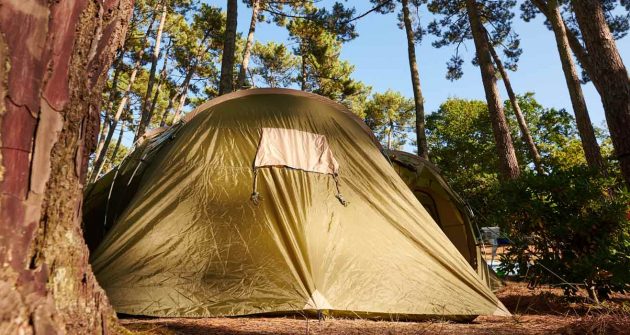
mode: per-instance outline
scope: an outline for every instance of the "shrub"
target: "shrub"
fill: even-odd
[[[630,208],[630,195],[614,177],[601,177],[584,167],[576,167],[565,170],[555,171],[548,175],[525,174],[517,180],[500,185],[493,202],[497,205],[490,220],[500,225],[512,242],[502,260],[506,271],[517,270],[523,276],[531,264],[546,269],[538,272],[540,282],[555,283],[562,282],[554,273],[571,283],[584,283],[595,286],[604,297],[610,289],[620,291],[627,289],[630,282],[630,220],[628,216]]]

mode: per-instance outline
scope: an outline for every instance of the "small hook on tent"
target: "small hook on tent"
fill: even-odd
[[[258,192],[257,191],[257,175],[258,171],[255,167],[253,170],[253,186],[252,193],[250,197],[250,199],[253,203],[254,205],[258,206],[262,200],[262,198]]]
[[[349,201],[346,200],[341,193],[340,188],[340,184],[337,173],[336,173],[334,174],[333,175],[333,179],[334,179],[337,192],[336,197],[344,207],[347,207],[349,205]]]

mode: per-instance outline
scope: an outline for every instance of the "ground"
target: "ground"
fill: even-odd
[[[497,295],[514,315],[510,317],[479,317],[471,323],[454,323],[441,321],[425,322],[393,322],[350,319],[327,319],[322,321],[310,319],[245,317],[188,319],[178,318],[121,318],[121,323],[127,328],[140,334],[153,335],[200,334],[234,335],[257,334],[306,334],[310,335],[329,334],[358,335],[395,334],[440,335],[469,334],[499,335],[562,334],[570,335],[587,334],[630,334],[630,295],[615,295],[611,301],[607,301],[599,305],[589,303],[585,296],[565,298],[560,289],[542,288],[531,290],[524,283],[508,283]]]

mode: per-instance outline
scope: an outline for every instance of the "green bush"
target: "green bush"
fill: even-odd
[[[560,283],[558,276],[571,283],[586,283],[594,286],[605,296],[608,290],[626,290],[630,281],[630,220],[628,216],[630,208],[630,194],[624,189],[616,178],[599,176],[583,166],[556,171],[548,175],[525,174],[517,180],[500,185],[492,202],[497,204],[490,220],[499,225],[512,242],[502,260],[504,271],[517,270],[521,275],[525,275],[529,265],[545,270],[536,271],[540,281],[548,283]]]

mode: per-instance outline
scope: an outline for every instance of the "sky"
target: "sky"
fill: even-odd
[[[356,67],[352,78],[362,81],[373,88],[373,92],[383,92],[390,89],[400,92],[409,97],[413,97],[407,54],[407,49],[405,32],[397,27],[397,16],[393,14],[384,15],[376,13],[372,13],[357,22],[356,29],[360,36],[343,45],[341,58],[348,61]],[[514,29],[520,35],[523,52],[517,72],[510,72],[510,78],[515,91],[519,94],[534,92],[537,100],[545,107],[565,108],[571,112],[571,105],[553,35],[544,25],[541,17],[528,23],[519,18],[517,13],[514,22]],[[452,82],[446,79],[446,62],[452,55],[453,49],[449,47],[438,49],[431,46],[431,36],[427,36],[423,42],[416,47],[416,51],[422,89],[425,100],[425,108],[428,113],[436,111],[440,104],[450,97],[485,100],[479,68],[473,66],[470,62],[474,54],[474,44],[471,40],[459,51],[465,61],[464,74],[462,79]],[[605,119],[600,97],[592,84],[586,84],[583,88],[592,121],[597,126],[603,125]],[[263,43],[270,41],[289,43],[286,30],[272,24],[258,23],[254,39]],[[252,11],[239,0],[238,17],[238,31],[246,36]],[[616,42],[626,66],[630,66],[630,36]],[[368,0],[344,2],[345,6],[355,6],[359,14],[372,7]],[[502,99],[507,100],[507,95],[499,81]],[[210,1],[214,5],[225,7],[224,1]],[[430,18],[425,12],[420,19],[429,22]]]

